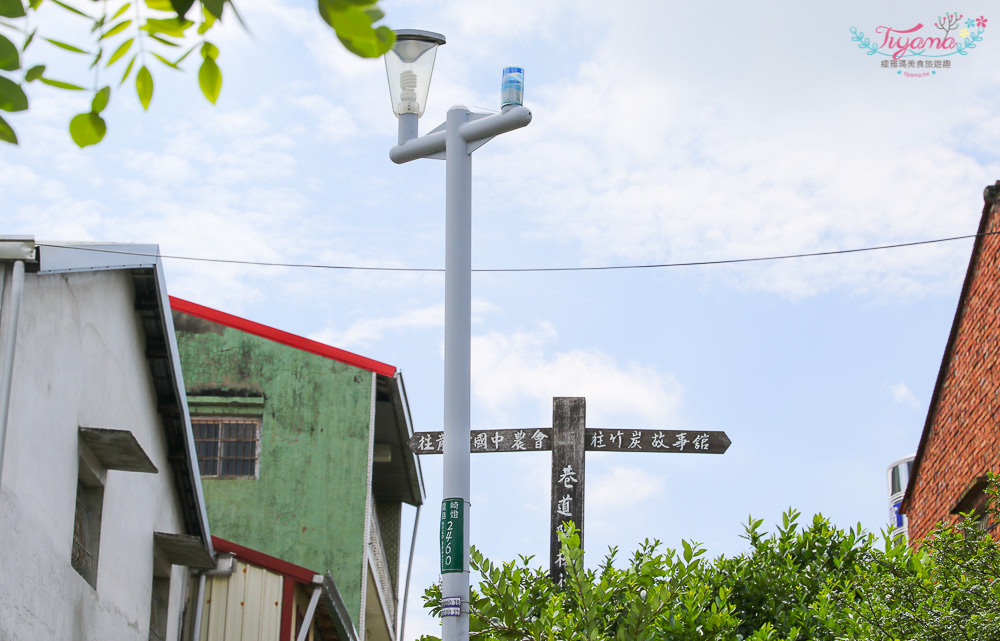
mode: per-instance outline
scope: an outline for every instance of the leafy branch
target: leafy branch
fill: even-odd
[[[117,0],[110,8],[107,0],[102,0],[100,15],[92,15],[86,10],[91,3],[83,0],[29,0],[26,6],[21,0],[0,0],[0,110],[11,113],[29,110],[26,85],[35,81],[62,91],[85,92],[86,83],[93,86],[89,109],[72,117],[69,123],[69,135],[78,146],[83,147],[99,143],[106,135],[107,125],[102,115],[116,91],[100,82],[101,71],[124,68],[117,86],[121,88],[134,72],[135,95],[145,111],[149,109],[154,93],[154,76],[150,66],[152,58],[165,67],[181,72],[183,62],[197,49],[201,59],[197,75],[199,88],[206,100],[215,105],[221,92],[223,76],[218,61],[221,50],[206,38],[211,29],[226,16],[232,16],[246,27],[232,0]],[[344,47],[357,56],[378,58],[394,44],[394,32],[387,27],[374,25],[385,16],[373,0],[318,0],[318,10],[323,20],[332,27]],[[31,66],[25,65],[25,53],[36,38],[61,51],[88,57],[90,63],[86,73],[93,73],[92,82],[67,81],[47,76],[43,52],[38,54],[40,62]],[[38,22],[38,11],[44,1],[82,21],[80,40],[74,43],[58,40],[28,27],[33,22]],[[0,116],[0,141],[18,145],[18,137],[9,122]]]

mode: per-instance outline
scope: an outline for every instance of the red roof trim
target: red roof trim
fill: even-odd
[[[316,573],[306,568],[284,561],[280,559],[212,535],[212,540],[215,551],[230,554],[246,562],[283,575],[301,583],[311,584]]]
[[[396,367],[297,335],[175,297],[171,296],[169,298],[172,309],[187,314],[236,329],[298,349],[389,377],[396,375]]]

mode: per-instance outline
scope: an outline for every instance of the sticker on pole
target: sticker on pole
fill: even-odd
[[[461,616],[462,605],[462,601],[461,597],[443,597],[441,600],[441,617],[450,616]]]
[[[450,498],[442,500],[442,506],[440,530],[440,573],[455,573],[464,571],[464,553],[463,540],[465,513],[464,501],[460,498]]]

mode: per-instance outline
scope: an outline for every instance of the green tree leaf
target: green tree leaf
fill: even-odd
[[[44,84],[57,88],[76,91],[84,91],[85,87],[70,83],[40,76],[38,80]]]
[[[120,17],[127,11],[131,8],[131,2],[127,2],[122,5],[110,19],[110,21],[113,21]]]
[[[221,71],[214,59],[210,57],[205,57],[198,73],[200,87],[206,99],[214,105],[220,93],[222,84],[222,76]]]
[[[150,34],[149,37],[154,40],[168,46],[173,47],[179,47],[180,44],[161,36],[154,34]]]
[[[60,0],[49,0],[59,6],[65,10],[78,16],[85,18],[89,21],[96,21],[93,17],[82,11]]]
[[[24,17],[26,14],[23,6],[19,0],[0,0],[0,17],[17,18]]]
[[[0,140],[17,146],[18,142],[15,132],[5,120],[0,116]]]
[[[111,93],[111,89],[110,86],[105,86],[96,93],[92,103],[92,111],[95,113],[101,113],[106,107],[109,101]]]
[[[183,18],[194,3],[194,0],[170,0],[171,7],[178,16]]]
[[[11,41],[2,35],[0,35],[0,69],[11,71],[19,69],[20,65],[18,49]]]
[[[163,34],[174,37],[183,37],[185,31],[195,23],[185,19],[175,17],[167,19],[148,19],[141,29],[151,34]]]
[[[222,17],[225,0],[202,0],[202,5],[205,11],[216,19],[221,19]]]
[[[90,53],[85,50],[70,44],[52,39],[48,38],[42,38],[46,41],[55,46],[68,51],[76,53],[85,54]]]
[[[193,52],[196,47],[197,49],[197,43],[187,49],[178,59],[174,61],[174,65],[177,66]]]
[[[0,75],[0,110],[11,112],[27,110],[28,106],[27,96],[19,85],[4,76]]]
[[[114,36],[128,28],[132,23],[132,19],[126,19],[111,27],[110,29],[100,36],[99,40],[103,40],[110,37]]]
[[[21,49],[22,52],[26,51],[28,47],[32,42],[37,32],[37,28],[31,31],[27,36]]]
[[[134,40],[133,38],[129,38],[122,43],[114,52],[109,59],[106,66],[109,67],[121,58],[128,52],[133,44]]]
[[[214,60],[219,56],[219,51],[217,47],[211,43],[207,41],[203,43],[201,50],[201,55],[205,58],[209,58]]]
[[[36,65],[31,67],[26,71],[25,76],[25,80],[28,82],[32,82],[41,78],[43,73],[45,69],[45,65]]]
[[[151,74],[145,65],[142,65],[137,73],[136,80],[136,89],[139,100],[142,105],[144,110],[147,110],[152,98],[153,92],[153,79]]]
[[[122,77],[120,81],[119,86],[123,84],[129,76],[133,67],[133,66],[137,56],[133,55],[126,67]]]
[[[69,128],[70,134],[74,142],[81,148],[99,143],[104,137],[106,133],[106,123],[98,113],[92,112],[78,114],[70,120]]]
[[[395,40],[394,32],[386,26],[374,28],[373,23],[382,17],[382,12],[376,8],[369,7],[370,1],[363,6],[351,4],[342,0],[318,0],[318,7],[321,17],[334,29],[339,40],[350,51],[361,57],[378,57],[390,50]]]
[[[181,70],[176,63],[169,60],[164,57],[156,52],[152,52],[152,55],[158,59],[162,63],[174,69]]]

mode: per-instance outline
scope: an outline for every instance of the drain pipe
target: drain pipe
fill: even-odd
[[[397,641],[405,641],[404,637],[406,616],[411,573],[413,561],[420,513],[422,506],[418,504],[416,507],[410,548],[409,552],[402,607],[402,614],[400,618],[399,633],[397,637]]]
[[[200,641],[203,613],[204,596],[206,581],[206,575],[203,571],[199,573],[199,578],[195,608],[193,628],[191,637],[193,641]]]
[[[6,317],[8,322],[6,327],[0,327],[0,332],[3,336],[3,341],[0,347],[0,392],[0,483],[2,483],[3,460],[4,458],[10,396],[12,384],[14,355],[16,343],[18,322],[24,283],[24,261],[16,260],[9,269],[11,274],[9,292],[3,292],[2,278],[0,278],[0,319],[3,312],[7,312]]]

